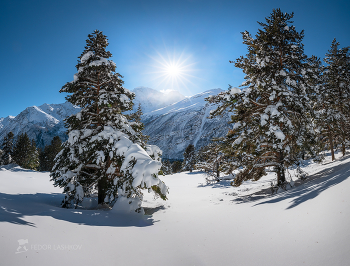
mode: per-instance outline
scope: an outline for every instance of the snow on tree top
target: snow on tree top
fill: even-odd
[[[90,57],[94,55],[94,52],[93,51],[89,51],[85,53],[81,58],[81,60],[80,60],[82,64],[86,62]]]

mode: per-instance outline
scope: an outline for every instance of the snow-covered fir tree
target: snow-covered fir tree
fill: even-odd
[[[307,58],[304,54],[302,41],[303,37],[303,31],[297,32],[291,21],[293,14],[284,13],[279,9],[274,9],[270,16],[265,19],[265,23],[258,23],[262,27],[254,38],[246,31],[242,33],[243,37],[243,43],[248,46],[248,53],[246,57],[242,56],[235,61],[235,66],[241,68],[246,75],[242,90],[230,87],[228,91],[208,99],[221,105],[212,112],[212,116],[218,115],[226,110],[233,113],[232,117],[233,129],[229,131],[223,142],[224,146],[228,147],[229,151],[222,150],[233,159],[230,163],[233,169],[241,169],[235,178],[233,185],[238,186],[245,180],[257,180],[266,174],[267,168],[277,174],[277,186],[284,187],[286,183],[285,171],[287,167],[298,163],[308,142],[313,138],[310,115],[312,110],[308,96],[308,84],[305,79],[305,75],[308,69],[307,64]]]
[[[332,160],[336,159],[334,153],[335,147],[335,142],[339,135],[340,131],[339,122],[340,114],[331,104],[332,99],[332,95],[328,93],[326,86],[324,86],[324,77],[323,73],[324,69],[319,58],[312,56],[314,57],[309,58],[309,70],[307,74],[308,81],[314,89],[314,93],[309,96],[313,104],[314,113],[315,117],[315,130],[317,133],[316,144],[314,147],[319,150],[317,152],[320,156],[320,152],[326,150],[331,150]],[[322,159],[322,156],[319,158]]]
[[[13,148],[13,142],[14,136],[13,132],[9,132],[4,138],[2,145],[2,154],[0,158],[1,163],[4,165],[5,165],[9,164],[13,162],[12,154]]]
[[[162,161],[162,151],[158,146],[154,145],[146,145],[146,151],[147,153],[152,159],[157,161],[160,162]]]
[[[133,203],[138,206],[137,210],[141,209],[142,197],[142,188],[153,192],[165,200],[167,195],[167,187],[158,177],[158,172],[161,166],[161,162],[152,159],[142,147],[143,143],[135,128],[139,128],[139,121],[129,121],[122,112],[132,110],[134,94],[123,87],[122,75],[115,72],[116,66],[114,62],[109,59],[112,55],[107,49],[108,41],[105,35],[97,30],[88,35],[85,48],[78,60],[76,67],[78,71],[74,76],[74,80],[65,84],[59,92],[72,93],[66,97],[67,101],[82,108],[80,112],[66,119],[66,126],[68,130],[68,140],[63,144],[63,148],[56,158],[51,176],[55,185],[64,188],[65,198],[63,202],[63,207],[77,206],[84,198],[98,192],[98,203],[111,205],[117,201]]]
[[[334,39],[330,48],[324,60],[327,65],[325,65],[323,79],[324,77],[324,91],[322,92],[323,102],[327,108],[326,110],[331,113],[327,114],[330,118],[331,122],[328,126],[332,127],[328,130],[333,132],[333,142],[340,145],[343,155],[345,155],[345,150],[350,138],[350,112],[349,114],[350,106],[350,47],[339,48],[339,43]]]
[[[194,170],[194,166],[196,163],[196,157],[195,148],[193,144],[189,144],[186,148],[184,154],[184,159],[182,163],[182,170],[184,171],[188,171],[192,172],[193,168]]]

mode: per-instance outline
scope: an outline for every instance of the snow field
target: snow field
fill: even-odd
[[[321,166],[310,162],[304,168],[310,175],[304,183],[296,182],[297,187],[274,196],[260,191],[270,183],[271,175],[258,182],[248,182],[237,188],[230,186],[228,181],[206,185],[202,172],[182,173],[166,176],[161,178],[169,187],[169,200],[165,202],[159,199],[154,200],[152,194],[145,193],[144,206],[147,215],[120,215],[104,210],[63,209],[58,206],[63,197],[59,188],[53,187],[48,174],[25,170],[18,168],[0,168],[0,255],[3,265],[94,265],[98,264],[107,265],[347,265],[350,258],[350,179],[350,157],[346,156],[331,163],[328,158]],[[27,251],[16,254],[20,238],[29,241],[25,244]],[[246,195],[256,192],[250,198]]]

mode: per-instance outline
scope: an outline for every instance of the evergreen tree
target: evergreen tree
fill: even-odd
[[[136,134],[138,139],[141,141],[140,144],[143,148],[145,148],[148,140],[149,140],[149,136],[143,135],[142,130],[144,129],[144,125],[141,121],[141,117],[143,114],[141,106],[141,103],[139,103],[138,107],[135,113],[130,113],[132,114],[125,115],[126,117],[131,123],[130,123]]]
[[[146,145],[146,151],[147,153],[152,159],[157,161],[160,162],[162,161],[162,152],[160,148],[158,146],[154,145]]]
[[[27,164],[23,167],[29,169],[38,170],[39,166],[40,166],[39,157],[39,152],[36,146],[36,144],[34,140],[31,141],[31,146],[30,146],[28,159]]]
[[[350,47],[339,48],[339,43],[334,39],[330,48],[324,60],[328,65],[324,68],[324,90],[322,94],[324,99],[323,102],[326,106],[326,110],[331,113],[329,114],[332,120],[330,124],[329,132],[333,132],[333,142],[340,144],[343,155],[344,157],[346,145],[350,138],[350,112],[349,114],[350,105]],[[333,160],[335,156],[332,154]]]
[[[45,146],[44,150],[39,153],[40,161],[40,170],[43,171],[51,171],[54,165],[54,160],[56,156],[61,150],[62,148],[62,144],[61,139],[57,136],[55,136],[51,142],[51,143],[52,144]]]
[[[272,168],[277,176],[277,183],[278,187],[284,187],[286,183],[285,171],[287,167],[298,164],[301,159],[302,152],[313,137],[311,118],[312,110],[308,96],[308,85],[305,75],[308,69],[307,58],[304,54],[302,41],[303,37],[303,31],[297,32],[291,21],[293,14],[284,13],[279,9],[274,9],[270,16],[266,18],[266,23],[258,23],[262,27],[254,38],[246,31],[242,33],[243,37],[243,43],[248,46],[248,53],[246,57],[241,57],[235,61],[235,66],[241,68],[246,75],[243,90],[230,87],[228,91],[208,100],[221,104],[212,114],[212,116],[219,115],[225,110],[233,112],[232,119],[234,126],[228,133],[223,142],[229,150],[226,154],[233,158],[231,164],[233,169],[241,169],[234,181],[233,185],[238,186],[245,180],[257,180],[266,174],[265,168]]]
[[[3,154],[4,154],[3,150],[0,149],[0,166],[3,165],[4,165],[2,158]]]
[[[181,172],[182,166],[182,162],[180,161],[174,161],[172,164],[172,172],[175,173]]]
[[[22,133],[24,134],[19,135],[16,142],[15,142],[13,150],[13,158],[16,163],[20,166],[26,169],[31,169],[35,170],[38,168],[39,164],[39,156],[37,148],[34,140],[30,141],[29,137],[28,137],[27,133]]]
[[[163,174],[167,175],[171,175],[173,173],[172,169],[172,165],[170,161],[165,159],[166,160],[162,160],[162,166],[161,171],[162,169]]]
[[[188,171],[192,172],[193,169],[196,162],[196,159],[195,148],[193,144],[189,144],[186,149],[184,153],[184,159],[182,163],[182,170],[184,171]]]
[[[325,85],[324,84],[324,77],[323,73],[324,69],[319,58],[313,57],[309,59],[310,70],[313,72],[309,73],[308,80],[311,86],[313,86],[315,93],[309,97],[312,100],[315,117],[316,130],[317,134],[317,145],[314,145],[321,151],[323,151],[328,148],[331,152],[332,158],[333,161],[335,158],[334,152],[335,148],[335,142],[339,135],[340,129],[338,121],[340,116],[339,112],[331,105],[332,98],[332,94],[329,94]]]
[[[12,157],[13,143],[14,134],[11,132],[9,132],[5,137],[2,145],[3,149],[3,153],[1,157],[0,158],[2,162],[2,164],[6,165],[12,163],[13,161]]]
[[[89,34],[86,43],[85,49],[79,58],[76,67],[78,71],[74,76],[74,80],[65,84],[59,92],[72,93],[66,97],[67,101],[82,108],[81,112],[71,116],[65,120],[68,131],[68,139],[63,145],[63,150],[56,156],[54,165],[51,175],[55,185],[64,188],[65,198],[63,202],[63,207],[75,206],[85,198],[97,192],[99,204],[113,204],[119,199],[130,203],[134,201],[141,209],[142,189],[147,189],[166,200],[167,188],[163,182],[158,179],[158,172],[162,164],[150,158],[142,146],[142,141],[135,127],[136,121],[130,122],[122,112],[132,110],[134,94],[123,87],[122,75],[115,72],[116,66],[114,62],[109,59],[112,55],[107,49],[108,41],[101,31],[95,30],[93,34]]]
[[[31,143],[27,133],[23,133],[18,136],[16,141],[14,145],[13,152],[13,158],[14,160],[19,166],[24,167],[24,165],[26,165],[29,159],[29,156],[31,147]]]
[[[205,146],[204,146],[199,150],[198,155],[198,161],[196,164],[196,168],[205,172],[207,176],[206,180],[209,182],[215,181],[218,182],[220,181],[220,172],[224,165],[230,165],[225,163],[226,160],[224,160],[222,151],[221,150],[218,142],[213,142]]]

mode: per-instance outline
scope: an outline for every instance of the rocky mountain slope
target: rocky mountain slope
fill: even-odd
[[[212,138],[224,136],[229,131],[229,115],[212,119],[208,118],[210,111],[214,109],[216,105],[211,105],[205,101],[205,98],[211,95],[215,95],[222,91],[221,89],[214,89],[192,96],[181,101],[160,109],[144,114],[143,121],[145,125],[144,134],[151,136],[149,142],[158,146],[163,150],[163,158],[169,158],[174,159],[179,158],[183,158],[183,152],[189,144],[193,144],[197,149],[208,144]]]
[[[62,140],[66,140],[66,129],[63,121],[66,117],[76,113],[81,109],[67,102],[60,104],[44,104],[40,106],[35,106],[29,107],[16,116],[9,116],[5,118],[0,118],[0,143],[6,135],[11,131],[14,133],[15,137],[23,133],[27,133],[30,139],[34,139],[38,147],[43,147],[49,144],[54,136],[59,136]]]
[[[209,143],[212,138],[222,136],[226,134],[229,128],[228,122],[230,117],[226,116],[220,118],[208,119],[209,112],[216,107],[208,104],[204,99],[210,95],[215,95],[223,90],[218,89],[210,90],[190,97],[186,97],[177,92],[173,92],[166,94],[149,88],[141,87],[134,90],[136,96],[134,102],[135,110],[140,102],[144,113],[142,120],[145,125],[144,133],[150,136],[149,144],[154,144],[160,147],[163,151],[163,158],[169,158],[174,159],[183,157],[183,153],[185,149],[189,144],[193,144],[197,149]],[[67,138],[63,120],[68,116],[77,112],[81,109],[67,102],[60,104],[44,104],[40,106],[35,106],[29,107],[16,116],[9,116],[5,118],[0,118],[0,143],[10,130],[17,136],[25,132],[29,135],[29,138],[34,139],[39,147],[43,147],[49,144],[54,136],[59,136],[63,141]]]

